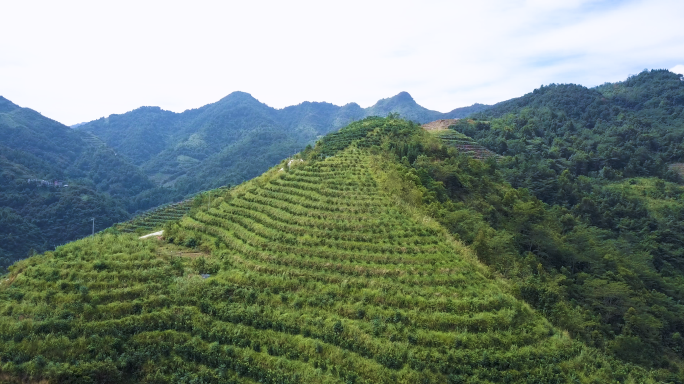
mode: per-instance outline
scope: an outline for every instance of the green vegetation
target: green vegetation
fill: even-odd
[[[78,126],[77,130],[93,133],[113,148],[127,156],[157,183],[165,187],[162,191],[151,192],[135,202],[135,209],[146,209],[166,202],[164,193],[179,193],[184,196],[225,185],[235,185],[259,175],[275,163],[299,151],[319,137],[366,116],[385,116],[389,113],[399,113],[405,118],[421,122],[426,122],[441,118],[461,117],[488,108],[481,104],[457,109],[445,114],[423,108],[416,103],[408,93],[403,92],[391,98],[381,100],[374,106],[364,109],[353,103],[340,107],[327,103],[314,103],[308,102],[278,110],[267,106],[246,93],[234,92],[216,103],[178,114],[155,107],[144,107],[122,115],[114,115]]]
[[[457,164],[469,168],[466,173],[484,172],[496,176],[484,163],[460,155],[415,124],[394,118],[365,118],[303,153],[303,159],[287,160],[256,179],[212,196],[198,196],[190,213],[165,227],[165,241],[135,239],[134,235],[104,233],[16,263],[0,285],[0,374],[7,381],[24,379],[81,382],[113,382],[416,383],[533,383],[654,382],[669,378],[667,371],[654,371],[620,361],[573,339],[519,299],[520,286],[502,279],[477,260],[481,246],[466,247],[430,216],[455,225],[463,220],[444,220],[441,209],[465,208],[435,194],[441,184],[409,164],[406,154],[419,156],[412,163],[421,164],[429,154],[443,157],[429,163],[446,167]],[[536,201],[490,177],[481,189],[508,195],[502,206],[521,210]],[[342,148],[349,137],[357,137],[360,129],[368,136]],[[544,280],[545,271],[535,268],[526,273]],[[450,173],[466,182],[465,173]]]
[[[114,226],[114,230],[126,233],[136,233],[140,234],[147,233],[162,229],[165,224],[169,222],[178,220],[190,211],[192,205],[193,199],[189,199],[178,203],[164,205],[139,214],[132,219]]]
[[[571,205],[577,203],[556,195],[567,179],[587,176],[593,179],[613,180],[638,176],[654,176],[673,181],[677,180],[674,173],[669,171],[668,165],[684,159],[684,83],[681,76],[665,70],[655,70],[634,76],[621,83],[603,85],[593,90],[572,84],[543,87],[525,96],[498,104],[475,117],[477,121],[461,120],[453,128],[473,138],[494,152],[515,158],[505,171],[507,179],[516,187],[527,188],[547,203]],[[561,176],[566,169],[568,174]]]
[[[487,108],[481,105],[455,110],[446,115],[420,107],[407,93],[380,101],[373,107],[365,110],[353,103],[340,107],[326,103],[304,103],[279,110],[268,107],[245,93],[237,92],[216,103],[179,114],[152,107],[144,107],[122,115],[114,115],[70,129],[27,108],[21,108],[0,96],[0,211],[0,272],[6,265],[35,252],[42,252],[91,233],[90,218],[96,217],[96,231],[126,220],[131,216],[171,202],[180,202],[201,191],[228,185],[234,185],[258,176],[274,164],[297,152],[323,135],[368,114],[379,114],[383,116],[392,111],[400,111],[419,120],[445,116],[452,117]],[[27,179],[63,180],[71,189],[38,188],[28,183]],[[149,220],[144,226],[163,225],[163,220],[145,216],[137,219],[132,227]]]
[[[90,219],[96,217],[96,229],[100,230],[129,217],[124,201],[146,189],[152,188],[153,184],[133,165],[87,134],[74,131],[29,109],[18,107],[0,96],[0,273],[8,265],[17,260],[89,234],[92,230]],[[55,180],[64,180],[68,187],[47,186],[29,179],[47,180],[51,183]]]
[[[682,299],[684,271],[682,260],[684,202],[679,177],[668,165],[682,161],[684,130],[684,85],[680,76],[666,71],[646,71],[623,82],[590,89],[572,85],[554,85],[542,88],[521,98],[499,104],[472,120],[460,120],[453,128],[474,138],[492,150],[507,157],[498,163],[473,163],[435,164],[440,155],[426,152],[427,160],[411,153],[408,160],[423,182],[443,202],[433,210],[441,222],[477,251],[479,257],[517,285],[522,298],[546,315],[551,321],[586,342],[626,360],[650,367],[664,367],[680,372],[682,357],[681,335],[684,331]],[[500,186],[504,180],[519,189],[514,191]],[[538,263],[544,273],[533,273]],[[501,205],[508,201],[516,203],[508,207]]]

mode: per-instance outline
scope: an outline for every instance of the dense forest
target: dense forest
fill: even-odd
[[[95,217],[98,231],[129,218],[124,201],[132,198],[143,191],[153,188],[154,184],[135,166],[88,133],[75,131],[32,110],[19,107],[7,100],[0,97],[0,237],[0,271],[11,262],[90,234],[92,230],[91,218]]]

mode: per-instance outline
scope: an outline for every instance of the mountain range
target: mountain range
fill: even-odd
[[[92,233],[91,219],[95,218],[95,228],[100,230],[127,219],[136,213],[170,202],[179,201],[197,192],[225,185],[235,185],[258,175],[280,160],[297,152],[321,136],[353,121],[372,115],[399,113],[421,122],[436,118],[461,116],[488,107],[478,104],[443,114],[419,106],[408,93],[403,92],[394,97],[382,100],[366,110],[353,103],[341,107],[326,103],[306,102],[279,110],[269,107],[243,92],[234,92],[218,102],[181,113],[165,111],[157,107],[143,107],[121,115],[114,115],[70,128],[30,109],[20,107],[0,96],[0,161],[3,165],[0,183],[0,258],[1,265]],[[56,179],[68,184],[67,188],[46,187]]]
[[[234,92],[215,103],[181,113],[166,111],[156,107],[143,107],[121,115],[116,115],[79,125],[75,129],[93,134],[137,165],[158,185],[173,188],[187,194],[227,184],[235,184],[260,174],[266,165],[271,164],[302,149],[320,137],[349,123],[370,116],[385,116],[390,113],[399,113],[402,117],[422,123],[444,118],[457,118],[486,109],[486,105],[479,104],[445,113],[436,112],[422,107],[407,93],[403,92],[391,98],[381,100],[365,110],[355,103],[340,106],[318,102],[307,102],[281,109],[271,108],[244,92]]]

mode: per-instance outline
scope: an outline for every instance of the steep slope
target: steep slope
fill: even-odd
[[[28,108],[20,108],[2,97],[4,108],[0,115],[0,143],[5,157],[36,172],[35,177],[42,176],[60,179],[78,179],[81,184],[87,184],[111,195],[126,197],[133,196],[152,186],[149,180],[133,165],[124,158],[120,157],[110,148],[100,141],[93,141],[92,136],[84,132],[75,131]]]
[[[315,148],[306,161],[285,161],[260,177],[201,204],[183,219],[166,227],[166,242],[140,241],[130,235],[105,234],[71,243],[51,252],[18,263],[0,284],[0,373],[5,381],[22,379],[82,382],[332,383],[597,382],[654,382],[645,370],[617,362],[571,339],[514,296],[510,286],[477,261],[472,251],[450,237],[444,228],[428,217],[417,202],[422,193],[413,182],[405,183],[405,167],[380,153],[375,145],[387,135],[411,136],[421,130],[414,125],[391,119],[367,119],[330,137],[320,146],[337,147],[323,160]],[[366,139],[353,143],[359,131],[367,132]]]
[[[17,106],[4,98],[0,97],[0,163],[2,167],[0,184],[0,258],[15,260],[24,257],[33,249],[41,252],[54,246],[89,234],[91,230],[90,219],[95,216],[99,230],[129,217],[120,199],[126,199],[154,186],[143,173],[96,138],[86,132],[77,132],[30,109]],[[61,180],[69,187],[54,187],[54,180]]]
[[[684,305],[684,267],[682,256],[684,209],[682,179],[670,169],[684,160],[684,83],[681,76],[664,70],[654,70],[641,73],[622,82],[589,89],[577,86],[554,85],[542,88],[521,98],[496,106],[472,119],[457,121],[451,128],[469,136],[493,151],[506,156],[503,161],[486,165],[475,174],[455,170],[475,169],[460,163],[439,166],[429,161],[417,160],[422,152],[409,154],[406,162],[420,174],[429,174],[435,180],[433,192],[450,194],[456,202],[472,200],[465,211],[443,205],[443,223],[468,243],[479,249],[478,255],[518,284],[530,304],[543,311],[556,325],[575,318],[575,324],[563,324],[573,335],[628,361],[652,367],[680,367],[684,358]],[[496,174],[516,188],[525,188],[525,193],[495,193],[496,188],[481,189]],[[524,258],[533,269],[538,263],[548,275],[544,278],[526,276],[517,269]],[[514,196],[524,197],[517,208],[506,208],[502,203]]]

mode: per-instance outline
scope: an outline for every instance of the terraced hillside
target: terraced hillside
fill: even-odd
[[[149,232],[157,229],[161,229],[166,223],[178,220],[188,213],[192,207],[193,199],[189,199],[181,202],[166,205],[152,209],[136,216],[132,219],[114,226],[116,230],[127,233],[136,233]]]
[[[466,382],[565,382],[588,373],[572,371],[587,364],[587,350],[559,332],[525,305],[506,293],[506,284],[494,281],[467,249],[449,239],[442,228],[423,216],[412,215],[383,192],[382,183],[372,172],[374,159],[363,151],[351,149],[320,162],[301,166],[288,172],[273,173],[261,180],[262,185],[245,187],[209,209],[182,219],[168,234],[179,244],[197,244],[200,249],[219,248],[224,268],[212,281],[220,288],[208,301],[205,311],[236,336],[225,336],[219,342],[234,345],[232,350],[241,359],[250,359],[262,369],[277,369],[294,382]]]
[[[0,381],[15,382],[138,383],[542,383],[653,382],[645,370],[609,359],[550,325],[543,317],[512,296],[508,283],[479,264],[472,251],[450,237],[445,230],[410,202],[416,191],[398,179],[403,166],[372,153],[376,149],[353,145],[324,159],[280,164],[256,179],[227,192],[166,227],[166,241],[139,240],[132,234],[101,234],[16,263],[0,285]],[[376,142],[380,129],[393,129],[392,120],[378,119],[359,123]]]
[[[466,154],[466,155],[480,160],[484,160],[492,157],[498,160],[501,156],[493,152],[482,146],[470,137],[452,129],[446,130],[438,130],[432,131],[432,133],[446,143],[458,149],[462,153]]]
[[[96,136],[89,132],[84,131],[84,133],[82,137],[84,142],[95,148],[105,147],[106,143]]]

